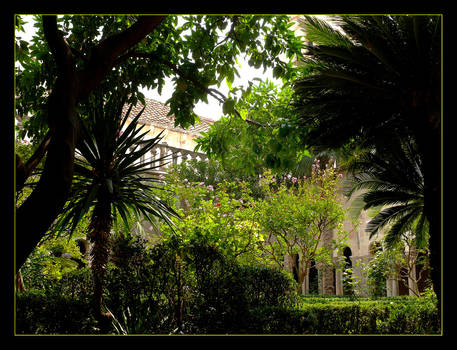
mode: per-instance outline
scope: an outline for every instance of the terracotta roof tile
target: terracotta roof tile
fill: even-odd
[[[201,132],[206,132],[215,121],[206,118],[200,117],[200,123],[191,126],[187,129],[182,129],[184,128],[174,126],[174,115],[167,116],[171,108],[160,102],[152,99],[145,98],[146,106],[139,120],[140,123],[153,126],[156,126],[184,133],[189,133],[197,135]],[[130,113],[132,117],[138,114],[144,106],[140,101],[132,109]],[[124,112],[127,111],[128,106],[124,106]]]

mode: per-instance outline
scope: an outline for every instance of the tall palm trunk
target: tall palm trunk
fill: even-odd
[[[434,155],[429,155],[427,164],[425,164],[424,179],[424,213],[429,222],[429,243],[430,255],[431,277],[433,284],[434,290],[437,296],[438,303],[438,307],[441,308],[441,255],[442,243],[441,214],[442,210],[441,201],[441,164],[439,156],[440,152],[432,154]]]
[[[431,277],[434,290],[437,296],[438,308],[441,308],[441,256],[442,240],[441,217],[442,213],[441,196],[441,123],[440,119],[441,115],[439,107],[433,106],[433,108],[425,104],[421,104],[422,109],[416,113],[421,117],[416,125],[417,129],[415,131],[419,153],[422,157],[422,161],[424,185],[424,214],[429,222],[429,241],[430,257]]]
[[[93,273],[94,283],[94,304],[96,317],[101,318],[111,317],[111,314],[102,312],[103,298],[103,292],[105,284],[106,271],[109,257],[109,239],[112,222],[110,202],[104,198],[100,198],[94,208],[89,228],[88,240],[92,243],[91,256],[92,263],[91,268]]]

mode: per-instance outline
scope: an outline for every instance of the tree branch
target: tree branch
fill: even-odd
[[[207,87],[202,84],[197,80],[195,78],[184,73],[181,69],[171,62],[165,59],[158,57],[153,53],[146,53],[132,52],[124,55],[118,58],[114,63],[114,65],[117,65],[132,57],[147,58],[154,60],[168,67],[182,78],[183,78],[193,83],[194,85],[214,98],[220,103],[224,103],[227,99],[227,97],[216,89]],[[249,124],[265,128],[271,127],[272,126],[264,124],[247,118],[243,119],[238,111],[234,108],[234,113],[241,119],[245,120]]]
[[[68,70],[73,68],[73,56],[70,47],[64,38],[57,26],[57,17],[54,15],[51,16],[47,15],[42,16],[43,28],[44,35],[47,42],[49,46],[57,65],[57,69],[63,73],[68,73]]]
[[[123,31],[117,34],[111,36],[105,39],[92,49],[91,56],[87,68],[78,73],[81,81],[78,97],[80,99],[85,96],[97,86],[106,75],[119,61],[119,56],[126,51],[131,48],[142,40],[160,24],[167,16],[142,16],[135,24]]]
[[[16,154],[16,191],[20,191],[23,187],[27,178],[31,176],[32,173],[38,164],[46,153],[49,146],[53,131],[49,130],[44,139],[34,153],[24,165],[18,154]]]

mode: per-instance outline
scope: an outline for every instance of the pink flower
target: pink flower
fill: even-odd
[[[337,175],[339,176],[337,177],[342,178],[343,175],[341,173]]]
[[[210,185],[207,187],[209,189],[207,190],[214,191],[214,189],[212,185]]]
[[[296,177],[292,177],[291,181],[293,181],[291,182],[295,184],[297,182],[297,178]]]
[[[154,228],[151,226],[149,226],[148,229],[150,231]]]

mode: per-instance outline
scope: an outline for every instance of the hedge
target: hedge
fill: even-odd
[[[398,299],[374,300],[343,300],[327,299],[320,302],[316,298],[302,302],[298,308],[266,305],[251,308],[241,315],[237,311],[230,316],[224,311],[203,309],[197,310],[201,317],[195,318],[196,323],[192,324],[192,318],[186,316],[188,333],[195,334],[338,334],[440,334],[439,323],[435,305],[430,301]],[[18,333],[29,334],[97,334],[97,323],[91,315],[90,303],[85,300],[80,300],[62,296],[50,299],[41,294],[29,293],[20,293],[17,298],[17,325]],[[202,323],[202,317],[206,315],[216,323],[213,328],[209,327],[210,321]],[[161,329],[161,333],[169,333],[173,331],[171,326],[167,329]],[[159,325],[149,324],[148,329],[160,329]]]
[[[198,334],[439,334],[439,322],[434,299],[405,297],[372,299],[341,296],[299,296],[295,294],[291,277],[278,270],[256,266],[242,266],[225,258],[217,249],[202,242],[170,242],[166,244],[159,244],[147,252],[140,246],[132,246],[127,255],[119,256],[109,270],[107,276],[105,304],[116,318],[118,324],[114,323],[110,333],[147,334],[168,334],[173,333]],[[66,275],[43,290],[18,293],[16,300],[17,334],[92,334],[100,332],[92,313],[92,282],[90,269],[82,269]]]
[[[440,329],[438,315],[434,300],[429,300],[398,298],[390,298],[374,300],[365,299],[357,300],[348,300],[344,298],[305,298],[298,308],[268,307],[252,309],[250,313],[251,317],[250,324],[253,325],[249,331],[254,334],[335,334],[339,335],[352,334],[440,334]]]

